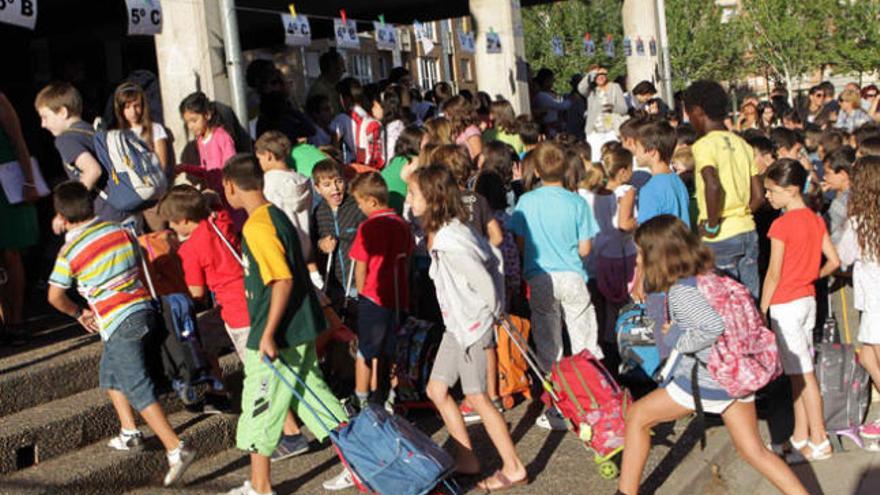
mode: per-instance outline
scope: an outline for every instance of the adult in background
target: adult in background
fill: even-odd
[[[627,114],[627,107],[623,91],[620,86],[609,80],[607,67],[596,67],[578,84],[578,92],[587,99],[587,107],[585,125],[585,134],[589,137],[592,133],[603,132],[613,125],[613,120],[621,120]]]
[[[15,345],[23,343],[24,335],[22,324],[26,283],[25,270],[20,251],[37,244],[39,237],[39,229],[36,208],[30,203],[39,199],[30,165],[30,154],[24,139],[18,115],[4,94],[0,92],[0,167],[20,166],[24,178],[21,194],[24,201],[12,205],[1,187],[0,190],[0,253],[2,257],[0,265],[6,269],[7,281],[0,296],[0,318],[6,331],[0,334],[0,342]]]
[[[326,95],[330,101],[334,115],[343,111],[340,98],[336,88],[337,83],[341,80],[346,69],[344,57],[333,48],[323,54],[319,59],[319,67],[321,72],[318,78],[314,81],[307,94],[307,99],[317,95]]]
[[[534,79],[538,86],[538,90],[533,101],[533,110],[536,114],[541,115],[540,121],[544,132],[548,137],[552,137],[562,130],[562,126],[563,122],[560,118],[560,112],[565,112],[570,108],[571,104],[570,100],[566,99],[560,99],[557,94],[553,91],[553,86],[555,82],[555,75],[553,71],[546,68],[541,68]]]

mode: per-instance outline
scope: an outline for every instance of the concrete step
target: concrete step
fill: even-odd
[[[36,462],[43,462],[86,446],[100,439],[110,437],[118,432],[119,423],[111,403],[106,393],[98,388],[94,388],[36,406],[5,417],[0,424],[0,474],[12,472],[27,467]],[[220,362],[227,384],[232,391],[241,390],[242,368],[237,356],[230,354],[222,358]],[[161,398],[161,403],[167,414],[183,410],[183,405],[174,394],[168,394]]]
[[[146,429],[146,449],[136,452],[120,452],[109,449],[103,439],[84,448],[13,474],[0,479],[0,493],[7,495],[35,495],[80,494],[113,495],[147,485],[159,488],[167,468],[165,453],[157,439]],[[169,416],[169,421],[185,442],[198,450],[198,458],[207,457],[233,446],[237,416],[231,415],[196,415],[183,411]]]
[[[95,335],[82,335],[34,350],[13,355],[0,359],[0,389],[2,393],[0,400],[0,418],[41,404],[73,395],[94,388],[98,386],[98,369],[102,348],[99,337]]]

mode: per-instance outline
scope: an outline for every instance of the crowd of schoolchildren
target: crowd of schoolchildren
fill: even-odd
[[[165,194],[139,211],[118,211],[102,192],[117,178],[100,164],[92,126],[80,120],[82,101],[73,86],[53,83],[38,94],[35,105],[72,179],[54,188],[54,230],[66,237],[50,279],[49,302],[104,339],[99,384],[108,391],[122,427],[108,447],[126,451],[143,445],[132,409],[139,413],[165,446],[169,464],[165,485],[176,483],[197,454],[170,428],[146,370],[144,339],[157,323],[150,290],[141,273],[143,252],[131,235],[171,228],[189,296],[203,307],[216,306],[245,372],[236,444],[251,455],[252,478],[230,494],[271,494],[270,463],[309,450],[300,422],[321,442],[328,434],[321,424],[335,425],[372,403],[395,408],[393,357],[402,313],[445,325],[424,392],[442,418],[453,441],[457,474],[479,476],[482,469],[465,424],[480,419],[503,462],[500,470],[480,478],[479,488],[492,492],[530,482],[503,417],[495,342],[499,318],[514,311],[530,318],[537,365],[547,371],[565,355],[588,351],[617,375],[616,319],[621,307],[637,299],[661,323],[657,341],[676,336],[669,346],[680,353],[660,386],[627,409],[619,493],[636,495],[650,447],[651,427],[701,410],[721,415],[741,455],[784,493],[807,493],[787,464],[831,458],[813,353],[818,298],[828,297],[834,317],[851,322],[861,344],[860,362],[880,385],[880,126],[872,122],[841,129],[829,118],[819,126],[786,112],[786,125],[732,130],[727,92],[716,82],[697,81],[679,96],[677,114],[644,107],[620,119],[617,93],[601,69],[591,76],[588,119],[578,136],[564,130],[569,104],[539,105],[535,116],[516,115],[511,104],[437,85],[426,98],[412,90],[405,70],[381,87],[342,78],[341,58],[324,56],[321,75],[301,112],[290,106],[275,67],[249,70],[248,79],[262,96],[255,143],[242,142],[220,107],[198,92],[182,100],[179,110],[193,139],[178,166],[170,156],[165,130],[151,122],[143,92],[130,83],[116,90],[118,126],[133,131],[158,157],[169,182]],[[758,433],[754,393],[734,397],[708,373],[691,374],[725,330],[725,319],[711,303],[700,280],[715,269],[743,284],[775,333],[781,362],[793,390],[794,429],[785,445],[765,445]],[[353,394],[337,398],[320,371],[315,341],[327,328],[327,311],[357,313]],[[300,377],[327,407],[312,414],[285,384]],[[536,423],[545,429],[566,429],[565,417],[550,405]],[[327,490],[345,489],[356,482],[348,468],[323,484]],[[230,411],[222,384],[204,409]],[[880,437],[880,424],[868,424],[861,434]],[[590,139],[601,123],[603,137]],[[75,286],[83,300],[68,294]]]

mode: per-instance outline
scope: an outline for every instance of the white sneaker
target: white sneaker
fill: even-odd
[[[340,491],[354,486],[354,482],[352,474],[347,468],[343,468],[343,471],[334,477],[323,482],[322,485],[325,490],[332,491]]]
[[[534,425],[544,429],[554,431],[566,431],[568,428],[565,418],[554,408],[549,408],[545,413],[538,417]]]
[[[168,454],[169,468],[164,480],[164,486],[169,486],[179,481],[183,474],[196,458],[196,451],[187,447],[181,442],[175,455]]]
[[[245,481],[242,486],[233,489],[227,492],[226,495],[275,495],[275,491],[272,491],[267,494],[261,494],[253,489],[251,485],[250,481]]]
[[[143,434],[139,431],[135,434],[130,435],[121,432],[116,436],[110,439],[107,446],[113,449],[121,451],[140,450],[143,446]]]

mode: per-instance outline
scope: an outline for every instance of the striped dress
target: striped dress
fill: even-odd
[[[139,279],[139,264],[135,244],[128,232],[117,223],[105,222],[96,219],[67,233],[66,242],[59,253],[48,283],[66,290],[76,282],[77,290],[87,301],[95,315],[103,340],[107,341],[115,330],[128,316],[140,311],[152,309],[151,297]]]

